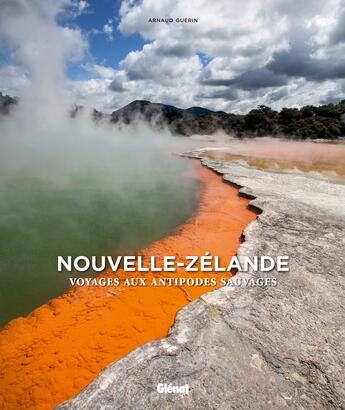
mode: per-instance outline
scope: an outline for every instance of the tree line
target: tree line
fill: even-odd
[[[345,137],[345,99],[336,104],[330,104],[318,106],[308,105],[301,108],[284,108],[279,111],[274,110],[267,106],[261,105],[244,115],[229,113],[213,113],[208,115],[196,116],[187,116],[171,122],[170,126],[175,133],[185,135],[190,135],[195,133],[210,134],[222,129],[228,134],[234,135],[238,137],[273,136],[282,136],[299,139],[336,139],[340,137]]]

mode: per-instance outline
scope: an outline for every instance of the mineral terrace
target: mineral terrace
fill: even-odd
[[[240,273],[238,277],[258,275],[277,277],[277,287],[225,287],[206,294],[188,305],[177,314],[176,320],[167,337],[142,346],[106,368],[90,385],[74,398],[61,405],[59,409],[282,409],[345,409],[345,271],[345,186],[307,174],[296,172],[281,173],[251,168],[238,162],[208,160],[203,158],[202,163],[224,176],[225,180],[240,187],[240,194],[251,198],[250,206],[262,213],[245,229],[243,242],[238,251],[238,257],[261,255],[290,255],[290,269],[289,273]],[[156,389],[159,382],[182,386],[189,384],[189,394],[159,394]],[[200,155],[199,151],[190,154],[196,158]]]

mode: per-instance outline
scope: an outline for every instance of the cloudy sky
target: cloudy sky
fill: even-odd
[[[235,112],[245,112],[261,103],[278,109],[284,106],[296,106],[334,102],[345,98],[345,0],[248,0],[244,1],[232,0],[35,0],[0,0],[0,91],[13,95],[20,95],[22,90],[35,80],[60,82],[76,101],[109,111],[120,107],[136,99],[144,99],[171,104],[184,108],[195,105]],[[149,18],[186,18],[198,18],[198,23],[151,23]],[[62,69],[66,78],[61,78]]]

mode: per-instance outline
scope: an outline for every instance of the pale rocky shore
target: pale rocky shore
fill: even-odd
[[[307,174],[296,172],[281,173],[251,168],[240,162],[201,159],[203,163],[223,176],[225,180],[240,187],[240,194],[251,198],[250,206],[259,212],[258,218],[245,229],[243,241],[238,251],[238,257],[261,255],[290,255],[290,272],[238,273],[235,277],[277,277],[277,287],[224,287],[204,295],[181,310],[167,337],[144,345],[109,366],[86,388],[75,397],[61,405],[58,409],[161,409],[341,409],[345,407],[345,186]],[[158,394],[157,383],[170,383],[176,386],[189,384],[189,395],[169,394]],[[196,151],[190,156],[198,157],[202,151]]]

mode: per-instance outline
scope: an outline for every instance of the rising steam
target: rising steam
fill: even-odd
[[[74,2],[66,0],[0,0],[0,34],[11,51],[14,62],[27,72],[28,86],[20,90],[19,102],[9,115],[0,117],[0,228],[2,232],[0,240],[0,325],[16,315],[24,314],[62,292],[68,284],[68,278],[58,274],[55,264],[57,255],[132,252],[169,232],[193,211],[194,187],[181,176],[185,168],[185,160],[178,160],[171,155],[172,151],[183,150],[166,131],[155,132],[148,126],[138,121],[129,127],[120,128],[105,122],[92,120],[91,109],[84,107],[73,119],[70,114],[74,103],[69,94],[64,72],[66,64],[73,59],[80,58],[86,47],[86,41],[78,30],[60,26],[57,21],[62,15],[73,11]]]
[[[12,112],[12,116],[2,118],[0,123],[1,145],[0,159],[1,175],[5,178],[14,174],[30,176],[61,183],[64,178],[65,183],[79,175],[92,175],[94,179],[98,176],[102,185],[108,182],[125,184],[123,166],[130,163],[132,168],[138,170],[136,177],[140,179],[147,177],[147,172],[143,172],[143,166],[149,172],[153,161],[159,161],[157,157],[159,152],[165,153],[175,143],[169,137],[167,132],[154,133],[148,126],[134,124],[131,129],[120,130],[106,123],[95,123],[91,118],[91,111],[85,107],[75,119],[69,115],[74,102],[69,96],[64,75],[64,69],[67,63],[81,57],[86,47],[86,42],[79,30],[60,26],[57,22],[58,17],[70,13],[76,3],[70,0],[3,0],[1,3],[0,32],[10,48],[15,62],[25,69],[29,78],[29,85],[21,90],[19,104]]]

